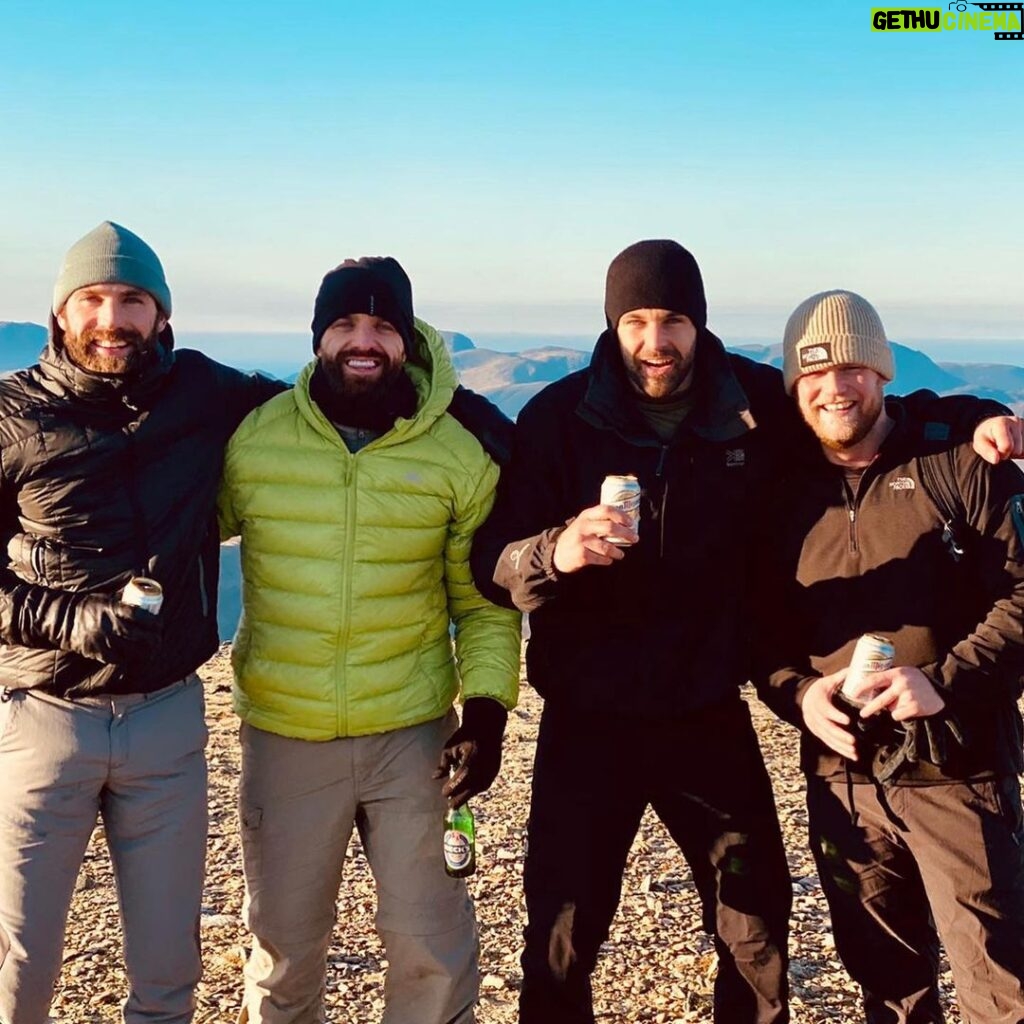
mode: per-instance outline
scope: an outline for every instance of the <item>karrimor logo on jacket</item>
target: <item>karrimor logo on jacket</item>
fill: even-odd
[[[871,32],[892,32],[993,31],[995,40],[1023,40],[1022,22],[1024,18],[1024,2],[1002,3],[976,3],[965,0],[950,0],[944,8],[871,8]]]
[[[509,552],[508,557],[509,561],[513,564],[515,571],[520,571],[520,562],[524,554],[528,551],[532,544],[528,542],[518,549],[514,549]]]

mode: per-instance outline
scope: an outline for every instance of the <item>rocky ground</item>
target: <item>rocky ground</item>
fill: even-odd
[[[598,1020],[610,1023],[711,1021],[710,998],[714,959],[709,939],[700,931],[698,904],[688,869],[662,825],[649,812],[638,835],[624,882],[622,903],[594,979]],[[524,685],[521,705],[510,717],[503,773],[490,793],[474,801],[481,848],[478,871],[469,881],[481,924],[483,993],[478,1018],[481,1024],[510,1024],[515,1021],[523,908],[521,876],[532,757],[540,711],[540,699]],[[223,651],[205,667],[210,728],[211,820],[208,873],[202,919],[206,970],[199,994],[198,1024],[233,1021],[237,1012],[239,979],[248,939],[240,918],[243,887],[235,812],[238,771],[237,722],[230,708],[230,670]],[[827,915],[811,858],[805,848],[805,820],[794,731],[779,724],[751,698],[765,755],[773,777],[789,853],[794,895],[791,978],[795,1022],[857,1022],[858,996],[836,960]],[[99,831],[89,849],[71,911],[63,971],[52,1014],[55,1020],[80,1024],[115,1024],[124,988],[117,917],[109,863]],[[327,979],[330,1019],[338,1024],[370,1024],[380,1019],[385,961],[373,928],[373,886],[357,839],[350,848]],[[951,1024],[959,1024],[948,973],[944,975]]]

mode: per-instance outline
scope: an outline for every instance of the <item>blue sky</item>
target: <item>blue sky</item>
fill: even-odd
[[[871,33],[869,2],[823,2],[474,4],[352,3],[90,4],[6,0],[0,20],[0,319],[42,321],[62,251],[102,219],[117,219],[150,240],[165,262],[180,330],[304,330],[321,274],[346,256],[386,253],[399,257],[413,278],[418,311],[442,327],[468,331],[595,332],[600,329],[604,271],[613,254],[640,237],[675,237],[694,251],[705,273],[712,326],[725,336],[778,336],[788,311],[814,290],[848,286],[873,299],[895,337],[1024,337],[1021,97],[1024,93],[1024,42],[995,42],[991,32]]]

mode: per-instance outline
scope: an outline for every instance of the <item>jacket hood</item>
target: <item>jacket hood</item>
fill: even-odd
[[[740,436],[756,426],[747,396],[733,371],[722,341],[705,328],[698,328],[692,387],[695,401],[694,407],[684,426],[697,436],[712,442],[728,441]],[[648,444],[655,439],[641,413],[623,363],[616,331],[608,328],[597,340],[590,366],[590,381],[578,413],[595,426],[611,427],[627,439],[643,438]]]
[[[68,357],[64,344],[64,333],[51,312],[48,324],[48,341],[39,358],[40,371],[44,384],[55,393],[65,391],[87,400],[100,402],[111,400],[133,407],[146,407],[160,388],[174,363],[174,337],[170,323],[166,324],[158,337],[155,359],[147,364],[139,373],[126,377],[104,375],[82,369]]]
[[[445,341],[437,330],[419,318],[415,318],[414,352],[404,366],[414,385],[418,396],[417,411],[412,418],[399,417],[387,433],[371,444],[375,445],[397,443],[424,432],[447,411],[458,382],[457,374],[448,353]],[[310,381],[318,360],[313,360],[303,368],[298,377],[293,392],[297,406],[304,418],[322,435],[342,445],[337,431],[310,395]]]

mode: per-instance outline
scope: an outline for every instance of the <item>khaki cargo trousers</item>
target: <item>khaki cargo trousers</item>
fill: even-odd
[[[99,815],[112,861],[123,928],[128,994],[122,1011],[126,1024],[188,1024],[194,1016],[195,988],[201,977],[199,926],[207,828],[204,698],[201,681],[194,675],[155,693],[87,698],[72,702],[27,690],[0,690],[0,1021],[4,1024],[45,1024],[61,965],[66,918],[83,856]]]
[[[445,740],[458,725],[454,712],[434,721],[377,735],[314,742],[283,737],[243,724],[240,806],[246,888],[245,920],[254,935],[252,951],[245,968],[244,1005],[238,1020],[244,1024],[318,1024],[327,1020],[323,1002],[327,958],[347,845],[355,826],[377,886],[376,926],[388,956],[383,1024],[472,1024],[478,992],[477,935],[473,910],[464,882],[445,875],[442,853],[444,804],[440,782],[431,778]]]

